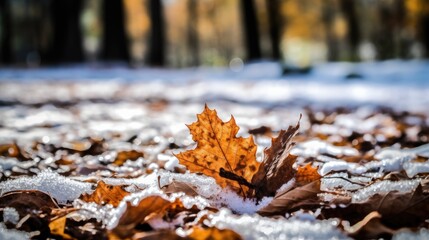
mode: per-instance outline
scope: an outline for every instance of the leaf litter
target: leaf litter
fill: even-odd
[[[4,107],[2,111],[0,146],[1,188],[0,203],[0,236],[21,238],[106,239],[124,238],[139,239],[151,238],[228,239],[285,239],[397,238],[426,236],[429,194],[427,180],[429,171],[427,166],[429,130],[425,114],[400,113],[387,109],[333,109],[322,110],[307,108],[293,110],[284,108],[272,109],[236,106],[232,103],[216,106],[220,114],[206,106],[195,122],[188,126],[191,135],[184,124],[194,121],[192,115],[201,110],[201,104],[186,103],[187,109],[184,113],[179,103],[161,100],[162,106],[149,101],[146,106],[130,103],[75,102],[68,105],[48,105],[39,111],[26,102],[18,108]],[[239,115],[226,122],[221,119],[229,112]],[[53,111],[55,118],[50,119],[45,116]]]

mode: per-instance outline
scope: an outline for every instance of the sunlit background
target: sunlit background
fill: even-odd
[[[155,66],[179,68],[198,66],[229,66],[233,69],[239,69],[244,62],[263,60],[272,60],[282,63],[285,69],[305,69],[319,63],[330,61],[349,61],[354,62],[393,59],[420,59],[429,57],[429,2],[425,0],[107,0],[0,0],[0,66],[34,67],[72,63],[119,63],[134,67]]]

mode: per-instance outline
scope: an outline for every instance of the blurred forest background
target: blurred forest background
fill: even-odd
[[[206,66],[225,66],[266,59],[278,61],[285,65],[305,68],[317,63],[329,61],[370,61],[392,59],[416,59],[429,57],[429,0],[103,0],[0,0],[0,66],[34,67],[45,65],[72,63],[124,63],[134,67],[144,66],[177,67]]]

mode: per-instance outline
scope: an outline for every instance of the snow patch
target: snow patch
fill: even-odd
[[[18,231],[13,229],[7,229],[4,223],[0,223],[0,239],[7,240],[25,240],[30,239],[30,234],[27,233],[22,231]]]
[[[33,177],[23,177],[3,182],[0,183],[0,196],[8,192],[16,190],[37,190],[42,191],[47,193],[57,200],[60,203],[67,203],[68,201],[72,201],[78,198],[81,194],[93,192],[91,188],[92,184],[73,180],[67,178],[49,170],[46,170]]]
[[[20,218],[18,213],[15,208],[9,207],[5,207],[3,210],[3,220],[5,223],[8,222],[15,224],[17,224]]]
[[[203,222],[207,225],[222,229],[230,229],[238,233],[245,239],[315,239],[349,239],[339,231],[336,227],[338,223],[336,220],[314,221],[287,220],[285,219],[274,219],[263,217],[259,215],[249,215],[245,214],[240,216],[232,214],[230,210],[223,208],[217,213],[208,215],[208,219]]]
[[[358,190],[352,194],[352,203],[359,203],[364,202],[374,195],[379,194],[384,194],[395,191],[405,193],[413,191],[419,184],[421,180],[415,179],[417,180],[412,180],[392,181],[388,180],[377,182],[367,187]]]
[[[335,146],[326,142],[319,140],[312,140],[298,144],[291,150],[291,154],[304,157],[316,157],[321,154],[327,154],[337,156],[337,155],[354,156],[358,156],[359,154],[358,150],[353,148],[347,147],[343,147]]]

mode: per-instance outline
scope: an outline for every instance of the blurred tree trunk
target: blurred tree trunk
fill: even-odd
[[[266,0],[268,16],[269,26],[269,31],[271,43],[272,52],[272,56],[271,57],[275,60],[280,60],[281,56],[280,45],[280,30],[283,26],[282,22],[280,18],[280,12],[279,14],[280,7],[279,0]]]
[[[331,1],[329,1],[323,5],[323,10],[322,17],[324,24],[326,35],[326,39],[328,51],[327,55],[328,61],[338,61],[340,57],[339,55],[340,51],[340,46],[338,38],[335,34],[334,27],[335,10],[334,5],[337,2]]]
[[[241,9],[244,28],[244,36],[246,48],[247,56],[247,60],[256,60],[261,58],[261,51],[259,37],[258,23],[257,20],[255,8],[253,0],[241,0]]]
[[[188,47],[190,51],[190,65],[193,66],[197,66],[200,64],[199,53],[198,29],[197,27],[198,25],[197,2],[198,0],[188,0],[188,4],[187,6],[189,14],[188,17]]]
[[[128,43],[125,30],[124,19],[124,11],[123,4],[122,0],[104,0],[103,3],[102,13],[103,17],[103,25],[102,52],[102,60],[114,60],[125,61],[129,62],[130,56],[128,49]]]
[[[11,12],[10,5],[8,1],[9,0],[0,0],[0,7],[1,21],[2,25],[1,27],[2,31],[1,36],[2,36],[0,40],[1,42],[0,55],[0,63],[7,64],[11,64],[12,62],[12,56],[11,52],[12,46],[12,26],[11,17],[10,10]]]
[[[340,4],[341,10],[343,13],[346,19],[348,30],[348,41],[350,45],[350,60],[354,61],[358,61],[359,60],[358,49],[359,44],[361,40],[360,30],[359,27],[359,23],[356,10],[356,1],[354,0],[340,0]]]
[[[78,62],[83,61],[83,52],[82,39],[80,27],[80,16],[82,5],[82,0],[54,0],[52,3],[51,8],[53,32],[53,43],[50,52],[50,60],[55,63],[66,62]]]
[[[421,16],[420,16],[418,28],[419,37],[422,43],[425,48],[425,53],[424,57],[427,58],[429,58],[429,11],[425,11],[427,12],[423,12]]]
[[[151,30],[149,50],[149,54],[148,61],[149,65],[156,66],[164,66],[165,62],[165,55],[164,57],[165,52],[164,45],[165,47],[164,30],[163,12],[162,1],[160,0],[150,0],[149,5],[150,10]]]

